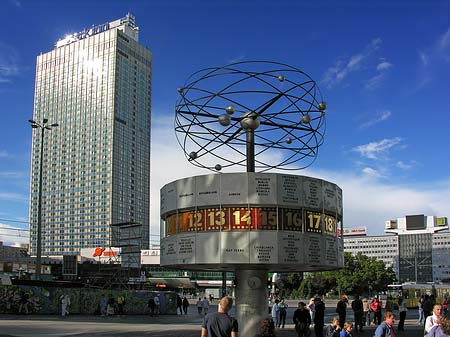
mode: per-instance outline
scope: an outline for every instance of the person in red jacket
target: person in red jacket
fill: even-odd
[[[380,301],[378,297],[375,297],[372,301],[370,305],[371,310],[374,314],[374,324],[379,325],[381,324],[382,310],[382,304],[381,299]]]

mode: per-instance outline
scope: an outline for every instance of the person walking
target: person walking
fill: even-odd
[[[431,299],[429,295],[425,295],[422,305],[423,310],[424,320],[425,320],[430,316],[432,315],[433,305],[432,299]]]
[[[341,299],[337,304],[336,308],[336,312],[339,316],[339,324],[342,328],[345,323],[346,319],[347,300],[347,296],[345,295],[344,294],[341,298]]]
[[[273,304],[271,312],[271,316],[273,321],[274,321],[275,327],[279,327],[280,317],[280,311],[278,306],[279,302],[279,301],[277,298]]]
[[[150,312],[150,316],[153,317],[155,313],[155,307],[156,307],[154,298],[155,297],[151,296],[148,301],[148,307]]]
[[[183,314],[182,303],[183,302],[181,297],[178,293],[176,296],[177,306],[177,315],[178,313],[178,309],[180,313],[181,316]]]
[[[203,316],[206,316],[209,310],[209,302],[206,296],[205,296],[202,302],[202,312]]]
[[[418,325],[422,325],[424,322],[423,302],[423,297],[420,297],[418,303]]]
[[[278,303],[279,315],[279,320],[278,327],[285,328],[285,324],[287,312],[288,304],[286,303],[284,298],[281,298],[280,302]]]
[[[156,294],[154,297],[155,308],[154,312],[155,316],[158,316],[160,313],[160,305],[161,305],[160,301],[159,294]]]
[[[201,337],[238,337],[238,323],[236,319],[228,315],[228,313],[231,308],[233,304],[233,298],[226,296],[219,301],[218,307],[218,311],[214,313],[210,313],[205,316],[202,323],[201,328]]]
[[[333,317],[331,324],[326,327],[325,332],[325,337],[339,337],[341,329],[339,325],[339,317],[335,316],[337,317]]]
[[[106,295],[102,295],[101,299],[100,300],[100,312],[102,317],[106,317],[107,313],[108,297]]]
[[[399,308],[399,312],[400,320],[398,326],[398,331],[404,331],[404,325],[406,317],[407,310],[405,301],[400,297],[398,300]]]
[[[314,299],[316,298],[311,298],[309,302],[307,307],[310,313],[312,324],[314,324],[315,310],[315,306]]]
[[[184,314],[187,315],[188,309],[188,308],[190,304],[186,296],[183,297],[182,305]]]
[[[395,331],[393,325],[395,320],[395,316],[394,312],[386,311],[384,315],[384,321],[379,325],[375,331],[374,336],[375,337],[397,337],[397,335]]]
[[[120,317],[124,315],[124,312],[125,298],[121,293],[117,298],[117,305],[118,309],[117,316]]]
[[[28,308],[29,302],[29,297],[28,293],[22,291],[20,296],[18,313],[20,314],[23,313],[27,315],[29,312]]]
[[[311,319],[310,315],[309,310],[306,309],[306,305],[303,301],[298,303],[298,308],[294,313],[293,317],[293,321],[295,325],[295,329],[297,333],[298,337],[308,337],[310,333],[309,328],[311,324]]]
[[[318,337],[323,337],[324,322],[325,316],[325,305],[321,298],[317,296],[314,300],[314,306],[315,310],[314,319],[314,326],[315,336]]]
[[[356,295],[354,300],[352,301],[351,306],[354,313],[355,329],[356,333],[358,333],[358,331],[362,331],[363,327],[363,317],[364,313],[363,304],[362,300],[359,297],[359,295]]]
[[[65,294],[61,295],[61,316],[64,317],[69,314],[69,307],[71,303],[70,302],[70,297],[68,294],[64,295]]]
[[[424,330],[426,335],[428,333],[429,333],[431,329],[434,325],[438,325],[440,320],[442,316],[442,312],[443,310],[441,305],[440,304],[436,304],[433,308],[432,315],[431,315],[426,318]]]
[[[196,304],[199,316],[202,316],[203,310],[202,300],[199,296],[199,298]]]
[[[362,302],[363,302],[363,308],[364,318],[363,322],[364,326],[370,326],[370,304],[367,298],[364,298]]]
[[[372,311],[374,314],[374,318],[373,320],[374,324],[379,325],[381,324],[382,308],[382,304],[378,297],[375,297],[372,301],[370,305],[370,307]]]

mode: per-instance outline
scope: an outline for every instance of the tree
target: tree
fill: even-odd
[[[310,297],[316,294],[325,294],[336,289],[341,294],[360,294],[367,293],[370,285],[374,291],[379,292],[385,290],[388,284],[395,283],[396,279],[395,274],[391,267],[387,268],[383,261],[359,253],[355,256],[345,251],[344,256],[344,268],[336,271],[309,273],[302,282],[297,290],[301,297]]]

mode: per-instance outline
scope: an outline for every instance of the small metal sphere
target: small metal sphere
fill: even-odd
[[[177,88],[177,91],[181,94],[183,92],[183,88],[182,87],[178,87],[180,88]]]
[[[223,167],[219,164],[216,164],[215,166],[215,170],[220,171],[222,168]]]
[[[286,141],[287,144],[291,144],[292,143],[292,139],[291,138],[287,138]]]
[[[195,153],[194,151],[190,153],[189,156],[191,160],[192,160],[196,159],[198,155],[196,151]]]
[[[306,114],[302,116],[301,122],[304,124],[310,123],[311,119],[311,117],[307,114]]]
[[[235,111],[235,110],[233,106],[228,106],[227,108],[226,106],[226,110],[225,108],[227,114],[232,115]]]
[[[318,104],[318,108],[321,112],[322,111],[326,110],[327,106],[328,105],[324,102],[322,102]]]
[[[226,114],[223,114],[218,117],[219,123],[223,126],[229,126],[231,122],[231,120],[230,116]]]
[[[284,82],[285,81],[285,77],[283,75],[279,75],[278,78],[278,79],[280,82]]]
[[[260,121],[258,115],[252,112],[243,115],[241,120],[240,123],[241,127],[245,130],[255,130],[259,127],[260,123]]]

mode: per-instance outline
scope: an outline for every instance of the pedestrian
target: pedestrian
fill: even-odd
[[[374,336],[375,337],[396,337],[397,335],[395,332],[394,327],[393,327],[395,319],[395,315],[393,312],[387,311],[386,311],[384,315],[384,321],[379,325],[375,331]]]
[[[202,300],[199,296],[199,298],[196,304],[198,311],[199,316],[202,316],[203,310]]]
[[[441,317],[439,325],[437,325],[433,326],[429,333],[424,337],[450,337],[450,315],[446,315]]]
[[[420,297],[418,303],[418,325],[422,325],[424,323],[424,319],[423,302],[423,297]]]
[[[280,301],[277,298],[273,304],[271,312],[272,321],[273,320],[276,327],[279,327],[280,317],[280,311],[278,305]]]
[[[370,307],[374,315],[373,323],[377,325],[380,325],[381,323],[382,309],[382,304],[378,297],[375,297],[372,301],[370,305]]]
[[[23,312],[24,314],[28,314],[29,312],[28,308],[29,302],[29,297],[28,293],[22,291],[20,296],[18,313],[20,314]]]
[[[238,323],[236,319],[228,315],[228,313],[231,308],[233,304],[233,298],[226,296],[219,301],[218,308],[217,312],[207,314],[204,318],[202,324],[201,333],[201,337],[238,337]]]
[[[117,298],[117,303],[118,311],[117,316],[120,317],[124,315],[124,312],[125,300],[124,296],[120,294]]]
[[[345,322],[344,325],[343,329],[340,332],[339,336],[342,337],[353,337],[352,332],[353,328],[353,324],[350,322]]]
[[[260,329],[260,333],[254,336],[255,337],[276,337],[275,332],[275,325],[272,319],[268,318],[261,320]]]
[[[177,307],[177,315],[178,313],[178,309],[180,313],[181,316],[183,314],[182,307],[182,299],[180,295],[178,294],[176,295]]]
[[[432,315],[431,315],[426,318],[424,330],[426,335],[428,333],[429,333],[431,329],[434,325],[438,325],[439,321],[442,316],[442,307],[440,304],[436,304],[433,308]]]
[[[285,328],[285,324],[287,312],[288,304],[286,303],[284,298],[281,298],[280,302],[278,303],[279,315],[279,320],[278,327]]]
[[[202,310],[203,316],[206,316],[208,312],[209,308],[209,302],[207,298],[208,297],[204,297],[204,298],[202,302]]]
[[[298,337],[308,337],[310,333],[309,328],[311,324],[311,319],[310,315],[309,310],[306,309],[306,305],[303,301],[298,303],[298,308],[294,313],[293,317],[293,321],[295,325],[295,329],[298,335]]]
[[[101,316],[105,317],[107,314],[107,309],[108,299],[106,295],[103,295],[100,300],[100,312]]]
[[[364,298],[362,302],[363,302],[363,310],[364,316],[363,325],[366,326],[370,326],[370,304],[367,298]]]
[[[331,324],[326,327],[325,332],[325,337],[339,337],[339,336],[341,329],[339,325],[339,317],[337,316],[335,317],[333,317]]]
[[[352,301],[351,306],[354,313],[355,329],[356,333],[358,333],[358,331],[362,331],[363,327],[363,318],[364,312],[363,303],[361,299],[360,300],[359,295],[356,295],[354,300]]]
[[[314,319],[314,326],[315,336],[318,337],[323,337],[324,322],[325,316],[325,305],[323,301],[322,301],[320,297],[316,297],[314,300],[314,306],[315,310]]]
[[[70,301],[70,297],[68,294],[64,294],[60,296],[61,302],[61,316],[64,317],[69,314],[69,308],[71,303]]]
[[[157,294],[154,296],[155,308],[154,312],[155,316],[158,316],[160,313],[160,303],[161,305],[160,301],[159,294]]]
[[[311,298],[309,302],[307,307],[310,313],[312,324],[313,326],[314,322],[315,312],[315,307],[314,298]]]
[[[346,295],[343,295],[340,300],[337,304],[336,308],[336,312],[339,316],[339,324],[342,328],[346,320],[347,299]]]
[[[398,300],[399,308],[399,314],[400,318],[398,326],[398,331],[404,331],[404,325],[406,317],[407,310],[405,301],[400,297]]]
[[[188,309],[188,308],[190,304],[186,296],[183,297],[182,305],[184,314],[187,315]]]
[[[108,300],[107,309],[107,316],[111,316],[115,314],[115,300],[113,296],[111,294]]]
[[[155,301],[153,296],[151,296],[148,301],[148,307],[150,312],[150,316],[153,317],[155,313]]]
[[[424,320],[425,320],[430,316],[432,315],[433,305],[433,304],[432,300],[429,295],[425,295],[422,307],[423,309]]]

